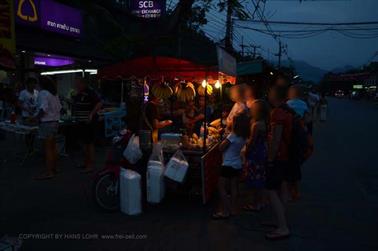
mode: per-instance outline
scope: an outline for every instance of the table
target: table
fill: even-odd
[[[38,131],[38,126],[32,126],[17,124],[13,124],[9,122],[11,121],[6,121],[4,122],[0,122],[0,130],[11,134],[16,136],[20,136],[21,138],[25,139],[26,151],[22,158],[21,165],[23,165],[28,158],[31,157],[34,152],[34,146],[33,139],[37,133]]]

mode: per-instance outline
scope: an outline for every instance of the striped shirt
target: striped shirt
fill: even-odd
[[[96,106],[100,101],[100,99],[96,93],[92,90],[88,88],[83,91],[80,92],[74,96],[73,97],[73,101],[72,114],[76,119],[76,121],[81,122],[88,122],[90,113],[91,113]]]

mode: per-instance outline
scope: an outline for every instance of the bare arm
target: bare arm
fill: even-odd
[[[224,152],[229,146],[230,145],[230,141],[228,139],[224,139],[220,144],[219,146],[219,150],[222,152]]]
[[[103,102],[98,102],[95,106],[93,110],[91,112],[89,116],[89,120],[91,121],[97,112],[101,109],[103,104],[101,103]]]
[[[168,120],[162,121],[160,121],[156,119],[153,120],[153,125],[152,125],[154,129],[159,129],[163,128],[172,124],[172,121]]]
[[[273,130],[272,137],[271,141],[269,143],[268,160],[269,161],[273,161],[276,157],[278,150],[279,145],[282,139],[283,127],[282,125],[276,125],[271,129]]]
[[[250,131],[251,129],[250,134],[250,136],[247,142],[247,146],[250,147],[253,145],[254,141],[255,137],[256,139],[257,130],[258,132],[258,127],[256,123],[255,123],[251,126]]]

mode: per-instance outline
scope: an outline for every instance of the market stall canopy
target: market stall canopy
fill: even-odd
[[[147,57],[144,57],[128,60],[112,65],[103,68],[98,71],[98,78],[107,80],[128,79],[132,77],[145,78],[143,77],[160,78],[172,79],[176,78],[189,81],[197,81],[199,82],[205,79],[217,81],[218,79],[222,82],[229,82],[234,83],[236,79],[232,76],[229,76],[220,72],[219,71],[217,66],[209,66],[196,64],[190,61],[171,57],[157,56],[151,56]]]

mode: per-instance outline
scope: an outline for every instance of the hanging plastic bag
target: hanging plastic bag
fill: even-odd
[[[171,158],[168,163],[166,167],[165,174],[165,176],[177,182],[181,183],[184,181],[189,165],[184,155],[181,150],[178,150]]]
[[[160,203],[163,198],[164,198],[165,194],[164,172],[165,168],[162,147],[163,146],[159,143],[153,145],[152,153],[149,160],[147,167],[146,183],[147,189],[147,201],[150,203]]]
[[[142,158],[143,154],[140,148],[139,139],[139,137],[134,134],[133,134],[130,139],[126,148],[123,153],[123,155],[131,164],[135,164]]]

